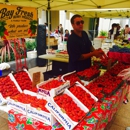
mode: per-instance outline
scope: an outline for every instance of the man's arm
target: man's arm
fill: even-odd
[[[94,50],[95,52],[95,49],[92,45],[90,49],[92,53]]]
[[[95,49],[92,45],[90,49],[92,51],[90,53],[82,54],[79,60],[84,60],[89,58],[93,56],[100,57],[102,54],[103,56],[103,51],[99,50],[101,49],[95,50]]]

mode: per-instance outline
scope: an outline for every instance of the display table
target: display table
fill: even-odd
[[[68,63],[68,59],[66,58],[67,59],[58,57],[57,58],[55,54],[43,54],[45,55],[40,55],[39,58],[46,59],[54,61],[56,61]]]
[[[86,116],[74,129],[75,130],[103,130],[106,126],[111,120],[113,116],[120,107],[123,101],[125,95],[128,93],[130,86],[129,86],[125,84],[125,85],[122,86],[114,95],[109,98],[104,99],[104,100],[102,103],[98,102],[96,104]],[[20,128],[24,130],[38,130],[42,129],[47,130],[64,130],[64,128],[58,123],[54,124],[53,127],[47,125],[43,123],[32,118],[28,118],[22,114],[20,113],[15,112],[14,110],[10,110],[8,115],[9,117],[9,128],[13,130]]]
[[[39,58],[46,59],[48,60],[47,65],[47,69],[45,73],[44,74],[44,80],[46,80],[53,77],[57,77],[59,75],[64,74],[68,72],[68,59],[66,58],[62,58],[58,57],[57,58],[55,54],[46,54],[44,55],[40,55]],[[49,60],[53,61],[52,62],[52,70],[48,70],[50,64]]]

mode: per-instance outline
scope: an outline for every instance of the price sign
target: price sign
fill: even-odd
[[[33,73],[33,86],[36,86],[39,82],[40,84],[40,79],[41,75],[40,77],[40,72],[35,72],[37,73]]]

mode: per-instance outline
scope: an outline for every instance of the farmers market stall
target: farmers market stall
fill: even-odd
[[[96,66],[93,66],[90,68],[80,72],[75,72],[67,73],[59,77],[50,79],[37,84],[36,86],[33,86],[32,80],[27,70],[25,70],[15,73],[13,73],[8,76],[2,77],[0,78],[1,82],[0,93],[1,94],[0,99],[1,100],[0,105],[0,109],[5,107],[9,108],[8,114],[9,118],[9,128],[14,130],[19,128],[26,129],[40,129],[44,129],[48,130],[57,129],[63,130],[61,129],[73,129],[77,130],[78,129],[83,130],[81,129],[94,130],[103,130],[106,126],[111,120],[114,115],[121,105],[124,99],[128,93],[130,86],[122,78],[117,76],[121,71],[125,69],[130,68],[130,66],[119,62],[113,66],[113,67],[103,74],[101,74],[101,70]],[[6,89],[2,89],[3,81]]]
[[[128,93],[129,86],[125,80],[121,77],[117,76],[121,71],[125,69],[130,68],[130,66],[119,62],[115,64],[115,61],[113,61],[113,67],[103,74],[102,74],[100,69],[101,65],[92,63],[94,64],[92,67],[79,72],[75,72],[67,73],[68,56],[66,52],[57,53],[55,57],[46,57],[50,55],[41,56],[39,57],[46,59],[52,60],[52,70],[55,77],[42,82],[36,84],[32,79],[30,75],[26,69],[22,69],[21,59],[22,53],[21,55],[20,49],[25,47],[24,45],[20,47],[20,43],[18,39],[14,39],[14,53],[16,54],[17,72],[8,74],[10,75],[0,77],[0,109],[4,111],[8,112],[9,128],[14,130],[19,129],[29,129],[33,130],[44,129],[48,130],[57,129],[63,129],[70,130],[74,129],[101,130],[105,128],[108,122],[110,122],[113,116],[121,105],[124,99]],[[13,38],[20,38],[26,36],[30,36],[36,35],[36,30],[37,16],[36,9],[24,7],[11,6],[5,5],[6,10],[10,10],[14,13],[10,16],[4,15],[8,21],[2,21],[3,29],[1,35],[2,39],[7,40]],[[108,63],[108,59],[105,56],[105,59],[101,59],[101,63],[106,63],[102,65],[105,69],[107,63]],[[7,46],[12,48],[9,41]],[[15,51],[19,50],[18,53]],[[12,32],[16,32],[17,36],[16,34]],[[26,60],[25,63],[26,66]]]

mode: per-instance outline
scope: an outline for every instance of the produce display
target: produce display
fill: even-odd
[[[109,63],[110,58],[109,57],[105,58],[100,58],[102,57],[99,58],[93,57],[92,61],[93,59],[93,65],[98,65],[100,68],[105,69],[106,69]],[[111,66],[113,66],[116,62],[118,60],[112,59],[111,60]]]
[[[38,89],[37,91],[37,87],[33,86],[35,87],[33,87],[30,89],[29,90],[29,91],[36,92],[37,94]]]
[[[67,58],[69,58],[68,52],[66,51],[60,51],[56,53],[56,57]]]
[[[74,83],[75,84],[76,81],[80,82],[82,84],[81,80],[80,79],[77,74],[78,73],[73,73],[63,76],[63,78],[65,81],[69,80],[70,81],[70,85],[71,87]]]
[[[72,94],[80,100],[86,107],[90,110],[96,101],[91,97],[92,96],[80,87],[76,85],[75,85],[71,87],[70,86],[69,90]]]
[[[102,101],[105,96],[106,95],[102,92],[103,88],[102,87],[98,87],[100,86],[96,83],[91,82],[90,84],[85,86],[93,95],[97,97],[99,101]]]
[[[119,62],[116,64],[108,71],[111,75],[116,76],[123,70],[129,68],[130,66],[130,65],[127,65],[120,62]]]
[[[123,48],[116,45],[114,46],[112,47],[114,48],[110,48],[108,54],[109,57],[114,59],[118,59],[117,60],[122,62],[125,63],[130,64],[130,47],[129,49],[127,45],[127,47],[123,47]]]
[[[78,122],[84,117],[86,113],[82,110],[81,111],[80,107],[78,107],[76,103],[73,101],[71,97],[70,97],[66,94],[61,94],[63,95],[59,95],[55,97],[54,96],[54,100],[62,110],[63,111],[70,117],[73,121]]]
[[[0,80],[0,92],[4,98],[5,98],[9,96],[11,97],[16,95],[20,93],[18,90],[16,86],[9,76],[5,76],[7,77],[1,77]]]
[[[93,66],[88,69],[82,70],[84,71],[77,72],[77,74],[81,79],[89,81],[92,80],[100,75],[100,71],[97,66]]]
[[[120,77],[115,76],[111,76],[110,73],[106,72],[105,74],[99,77],[92,82],[86,86],[85,87],[96,96],[97,96],[98,99],[100,96],[100,99],[103,95],[106,97],[110,96],[116,92],[118,88],[122,85],[122,78]],[[100,92],[101,93],[104,94],[101,96]],[[99,97],[98,95],[99,93]]]
[[[9,100],[8,105],[12,106],[12,108],[18,110],[17,107],[22,107],[26,108],[24,114],[29,116],[29,113],[33,119],[34,118],[39,121],[39,119],[45,123],[45,119],[50,122],[49,123],[48,125],[52,125],[52,121],[54,118],[61,123],[62,126],[66,129],[68,123],[64,125],[64,123],[68,122],[72,125],[72,129],[73,128],[85,117],[89,110],[91,113],[95,106],[99,103],[103,101],[105,97],[110,97],[117,92],[117,91],[124,83],[124,82],[121,77],[117,76],[122,70],[130,67],[130,65],[127,65],[120,62],[118,62],[110,69],[102,75],[100,76],[99,77],[100,73],[99,67],[96,66],[96,65],[84,70],[85,71],[75,72],[69,73],[55,79],[51,79],[47,81],[44,81],[38,84],[37,87],[33,87],[33,85],[31,79],[29,75],[26,71],[21,71],[13,74],[16,81],[11,80],[10,76],[2,77],[0,79],[0,92],[4,98],[9,97],[14,100]],[[18,92],[19,88],[18,85],[14,82],[17,82],[23,91],[24,90],[26,89],[34,92],[38,92],[37,94],[32,93],[28,94],[27,91],[22,93]],[[83,78],[88,81],[92,80],[94,81],[89,82],[89,84],[85,86],[82,85],[81,78]],[[106,60],[108,60],[108,57],[103,58],[102,56],[101,61]],[[44,100],[43,98],[47,97],[48,101]],[[26,113],[30,110],[32,112],[28,113]],[[66,81],[68,80],[71,82],[63,82]],[[44,96],[44,94],[48,95],[50,96]],[[50,100],[53,98],[55,100]],[[24,103],[25,105],[27,107],[24,107]],[[43,95],[40,93],[44,93]],[[97,103],[95,102],[100,101]],[[47,114],[43,114],[46,113],[47,111]],[[105,66],[105,61],[104,64]],[[59,121],[62,120],[61,122]]]
[[[130,45],[127,45],[127,47],[121,47],[117,45],[114,45],[113,47],[108,50],[111,52],[117,52],[126,53],[130,53]]]
[[[31,106],[35,108],[39,108],[44,111],[48,112],[48,111],[45,107],[45,106],[47,102],[47,101],[43,99],[39,99],[35,96],[32,96],[28,94],[26,94],[22,93],[17,95],[13,97],[10,98],[12,99],[19,102],[26,104],[30,104]]]
[[[42,85],[41,84],[39,88],[44,88],[42,89],[50,90],[54,88],[56,88],[63,84],[64,83],[60,80],[55,79],[53,80],[52,80]]]
[[[14,77],[18,83],[21,89],[24,90],[26,89],[29,90],[33,88],[33,85],[31,80],[27,73],[28,72],[22,71],[19,72],[14,74]]]

